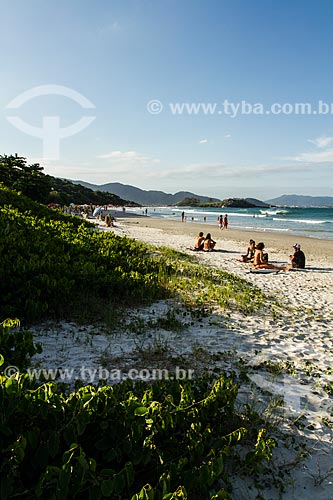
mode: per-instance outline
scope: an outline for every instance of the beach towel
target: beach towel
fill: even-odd
[[[281,271],[279,270],[269,269],[264,269],[266,268],[261,269],[257,269],[251,268],[250,271],[251,273],[260,274],[267,274],[278,273]],[[281,270],[282,271],[282,268]]]

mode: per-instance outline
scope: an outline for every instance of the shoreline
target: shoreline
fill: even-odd
[[[229,227],[241,230],[288,234],[295,237],[307,237],[333,241],[333,232],[332,228],[333,218],[333,209],[325,208],[326,213],[323,213],[324,209],[311,209],[291,207],[287,210],[266,212],[258,208],[254,212],[238,209],[229,212]],[[217,225],[217,221],[220,211],[214,212],[183,208],[188,222],[200,225],[208,225],[212,227]],[[148,207],[148,216],[166,219],[173,221],[181,221],[181,208],[175,208],[173,212],[171,207],[157,207],[156,211],[152,207]],[[144,214],[145,210],[139,211],[134,211],[129,208],[127,209],[134,217]],[[320,210],[312,214],[311,210]]]
[[[143,216],[131,216],[128,214],[124,217],[120,211],[114,215],[116,219],[116,227],[118,222],[126,227],[133,227],[148,228],[162,231],[168,234],[176,236],[186,236],[192,239],[189,247],[194,243],[195,237],[199,231],[206,233],[211,232],[213,238],[217,243],[216,248],[223,250],[227,241],[228,251],[230,247],[230,242],[234,242],[241,253],[245,253],[250,238],[254,239],[257,243],[263,241],[267,250],[273,253],[283,253],[287,262],[290,254],[293,253],[293,246],[296,242],[300,244],[306,255],[307,262],[315,263],[324,259],[328,261],[332,260],[333,241],[303,236],[297,236],[284,233],[278,233],[266,231],[259,231],[236,229],[231,228],[220,230],[216,224],[215,226],[205,223],[184,222],[155,217]]]

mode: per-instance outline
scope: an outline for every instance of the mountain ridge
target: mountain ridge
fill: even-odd
[[[281,196],[273,199],[266,200],[266,203],[269,203],[280,206],[287,206],[312,207],[333,207],[333,197],[327,196],[318,196],[296,195],[297,194],[287,195],[285,194]]]
[[[137,187],[116,182],[99,185],[92,184],[81,180],[69,180],[75,184],[79,184],[90,189],[101,191],[106,191],[122,197],[126,194],[125,198],[141,205],[172,205],[180,201],[185,198],[196,198],[201,202],[216,202],[221,201],[217,198],[209,197],[195,194],[190,192],[180,191],[174,194],[164,192],[157,190],[144,190]],[[121,193],[123,194],[116,194]]]

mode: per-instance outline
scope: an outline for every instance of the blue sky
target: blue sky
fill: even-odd
[[[253,196],[266,199],[285,193],[333,195],[333,71],[332,63],[333,41],[333,5],[331,0],[283,0],[278,2],[271,0],[182,0],[59,0],[55,3],[48,0],[0,1],[2,28],[0,47],[1,99],[0,110],[2,154],[18,153],[44,165],[46,172],[56,176],[84,180],[94,183],[123,182],[145,189],[158,189],[169,192],[187,190],[221,198],[229,196]],[[72,125],[86,115],[92,122],[82,130],[55,141],[57,151],[52,155],[46,141],[45,117],[58,116],[60,130]],[[171,108],[175,103],[214,104],[215,112],[206,114],[201,107],[198,113],[173,114]],[[14,116],[39,129],[42,137],[33,136],[7,119]],[[64,87],[88,100],[93,107],[85,108],[63,92]],[[309,103],[317,113],[303,115],[294,113],[295,103]],[[258,103],[263,114],[241,114],[242,101],[245,108]],[[163,106],[161,113],[151,114],[146,104],[157,99]],[[13,99],[30,90],[33,97],[13,107]],[[289,106],[286,113],[272,114],[271,106],[275,103]],[[235,116],[227,115],[223,106],[226,101],[239,109]],[[332,107],[327,114],[318,114],[319,101]],[[61,95],[52,95],[53,89],[58,89]]]

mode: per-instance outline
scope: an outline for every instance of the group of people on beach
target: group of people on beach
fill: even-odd
[[[293,254],[289,255],[290,265],[281,267],[268,262],[268,253],[264,253],[265,245],[262,241],[256,244],[254,240],[250,239],[247,253],[241,256],[240,262],[249,263],[256,269],[267,269],[279,271],[281,270],[300,269],[305,269],[305,257],[304,253],[301,249],[301,245],[298,243],[293,244]],[[192,250],[210,252],[214,250],[216,243],[212,238],[209,232],[205,237],[203,232],[199,232],[198,236],[197,236]]]
[[[223,218],[223,215],[219,215],[218,220],[219,230],[226,229],[228,228],[228,215],[226,214]]]
[[[203,251],[208,252],[213,251],[216,244],[216,243],[211,237],[211,233],[207,233],[205,238],[203,232],[199,232],[198,236],[197,236],[195,241],[194,248],[192,248],[196,251]]]
[[[223,218],[223,215],[219,215],[218,219],[217,219],[219,227],[222,231],[222,229],[227,229],[228,227],[229,222],[228,219],[228,215],[226,214]],[[187,222],[187,217],[184,211],[182,211],[181,216],[181,221],[183,222]],[[207,219],[205,215],[203,218],[203,222],[206,222]],[[195,220],[193,216],[191,218],[191,222],[194,222]]]
[[[263,252],[265,245],[262,241],[256,245],[254,240],[250,239],[249,246],[245,255],[242,255],[241,262],[247,262],[252,263],[255,269],[287,270],[294,269],[305,269],[305,253],[301,250],[301,246],[298,242],[293,245],[294,252],[289,257],[291,265],[282,267],[271,264],[268,261],[268,254]]]

